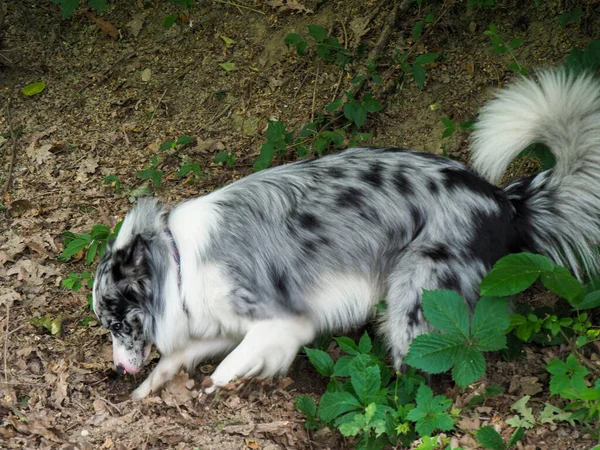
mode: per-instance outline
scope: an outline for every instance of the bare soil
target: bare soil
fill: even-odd
[[[180,10],[172,3],[157,0],[111,1],[107,12],[99,13],[81,7],[69,20],[60,21],[59,6],[43,0],[4,0],[5,19],[0,28],[0,182],[12,181],[0,200],[0,374],[0,448],[79,449],[217,449],[352,448],[353,444],[327,429],[309,435],[293,402],[299,392],[319,397],[327,384],[300,355],[289,377],[262,384],[254,382],[214,397],[199,393],[202,376],[214,369],[213,361],[201,367],[191,379],[182,373],[161,394],[136,403],[126,397],[145,376],[118,378],[112,368],[112,353],[108,333],[90,319],[85,288],[75,294],[59,284],[69,273],[87,271],[82,253],[66,264],[59,261],[64,231],[89,232],[94,224],[115,225],[131,207],[129,199],[144,182],[134,174],[146,167],[162,142],[182,135],[198,138],[194,145],[160,154],[158,167],[165,175],[156,195],[169,204],[205,193],[248,174],[263,142],[268,118],[281,120],[289,130],[297,130],[351,86],[350,80],[365,65],[365,58],[355,60],[344,69],[317,59],[313,52],[302,58],[285,48],[284,37],[293,31],[305,35],[307,24],[321,24],[350,49],[362,48],[366,55],[378,41],[394,3],[374,0],[198,1],[196,6],[184,11],[170,29],[162,26],[166,16]],[[521,36],[526,40],[514,53],[522,65],[532,68],[560,65],[573,47],[583,47],[600,35],[600,5],[595,0],[524,2],[502,0],[496,9],[468,9],[464,3],[434,2],[431,7],[439,18],[417,43],[410,38],[414,25],[427,11],[415,4],[399,14],[377,64],[384,83],[371,87],[386,108],[370,117],[362,130],[374,136],[366,143],[426,150],[467,161],[466,133],[460,131],[443,141],[441,117],[460,122],[473,119],[493,88],[500,87],[514,76],[507,68],[511,56],[494,54],[484,30],[493,22],[508,40]],[[464,409],[451,443],[467,448],[478,448],[472,434],[480,425],[492,424],[507,438],[513,429],[504,422],[512,415],[509,406],[524,394],[531,393],[534,409],[540,409],[548,398],[546,363],[561,350],[556,348],[528,347],[522,360],[509,362],[494,354],[488,360],[490,375],[461,394],[445,377],[434,377],[434,389],[452,397],[457,407],[464,407],[472,394],[493,383],[503,386],[506,391],[477,409]],[[518,449],[589,449],[595,444],[585,430],[564,425],[541,425],[527,432]],[[427,67],[428,81],[422,90],[390,59],[396,49],[442,53],[444,57]],[[206,177],[199,179],[175,177],[183,157],[200,164]],[[55,337],[31,320],[46,314],[62,317],[62,333]],[[579,5],[584,9],[581,23],[561,28],[555,18]],[[238,158],[234,168],[213,163],[215,153],[225,150]],[[20,92],[25,85],[42,80],[48,85],[42,93],[28,98]],[[118,175],[122,192],[102,182],[107,175]],[[233,62],[237,70],[227,72],[218,64]],[[292,153],[275,162],[297,159]],[[359,24],[372,16],[365,28]],[[235,41],[228,46],[223,36]]]

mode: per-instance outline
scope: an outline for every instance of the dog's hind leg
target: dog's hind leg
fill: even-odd
[[[224,359],[211,376],[212,386],[206,388],[207,393],[213,392],[215,388],[226,385],[237,378],[260,377],[267,377],[286,372],[293,361],[300,347],[309,343],[313,340],[316,334],[314,326],[308,319],[300,316],[291,316],[284,318],[272,319],[255,322],[248,331],[240,344]]]
[[[430,331],[430,326],[425,319],[422,311],[421,302],[423,289],[431,290],[440,289],[460,290],[460,284],[461,278],[457,272],[459,264],[452,264],[452,257],[442,252],[436,253],[437,258],[433,258],[434,253],[430,249],[419,248],[411,250],[400,257],[389,274],[387,286],[387,312],[382,325],[382,330],[390,349],[396,369],[400,369],[409,347],[414,338],[419,335]],[[441,254],[445,258],[438,258]]]
[[[189,341],[184,348],[168,355],[162,356],[158,364],[146,379],[132,394],[132,398],[136,400],[144,398],[152,392],[156,392],[162,385],[171,379],[185,366],[188,371],[194,368],[197,363],[201,360],[209,357],[224,353],[237,343],[225,338],[215,338],[213,339],[199,340]]]

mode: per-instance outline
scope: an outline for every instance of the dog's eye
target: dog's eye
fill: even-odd
[[[111,331],[116,332],[120,331],[122,328],[122,324],[120,322],[116,322],[111,325]]]

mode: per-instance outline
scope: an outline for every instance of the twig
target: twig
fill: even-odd
[[[313,92],[312,103],[311,118],[311,122],[314,122],[315,106],[317,84],[319,73],[320,65],[317,65],[315,77]]]
[[[6,321],[4,333],[5,333],[4,346],[4,370],[5,382],[8,383],[8,347],[9,327],[10,311],[10,307],[9,303],[6,303]]]
[[[344,73],[343,69],[340,73],[336,87],[336,88],[333,95],[331,99],[331,102],[335,100],[339,91],[344,74]],[[340,23],[342,27],[344,36],[344,48],[347,49],[348,45],[347,32],[345,24],[342,20],[339,20]],[[381,5],[378,5],[378,10],[380,6]]]
[[[244,9],[264,15],[267,15],[262,11],[258,10],[247,6],[224,0],[212,0],[215,2],[229,5],[235,7],[239,9]]]
[[[10,157],[8,170],[6,180],[3,189],[3,193],[8,192],[12,180],[12,176],[16,154],[16,139],[11,119],[10,97],[7,102],[7,119],[9,127],[9,130],[12,142],[12,149]],[[7,311],[8,313],[8,306]]]
[[[165,96],[167,92],[168,88],[167,86],[163,92],[163,93],[157,103],[152,114],[151,123],[153,122],[156,114],[157,109]]]

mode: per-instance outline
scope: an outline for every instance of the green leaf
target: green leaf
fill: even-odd
[[[328,112],[332,112],[336,110],[341,106],[342,106],[343,102],[341,99],[339,99],[332,102],[328,105],[327,105],[326,109]]]
[[[406,358],[404,362],[414,367],[433,374],[444,372],[450,369],[454,363],[457,351],[465,346],[465,341],[457,337],[435,333],[430,333],[417,336],[411,344]]]
[[[261,148],[259,157],[255,161],[252,169],[256,172],[268,168],[271,164],[276,152],[273,142],[269,141],[263,144]]]
[[[415,25],[412,32],[412,38],[413,40],[417,40],[420,36],[422,32],[425,23],[422,19],[421,21],[418,21]]]
[[[545,403],[545,407],[540,413],[537,420],[541,423],[546,423],[555,424],[556,421],[569,421],[571,414],[570,412],[566,412],[561,409],[554,406],[548,403]]]
[[[168,28],[170,28],[176,21],[179,16],[177,13],[175,13],[166,17],[163,23],[163,27]]]
[[[231,62],[228,62],[224,63],[220,63],[219,66],[227,72],[235,71],[238,70],[235,63]]]
[[[444,332],[449,335],[464,339],[469,339],[469,312],[465,302],[459,294],[453,291],[443,290],[434,290],[436,291],[423,290],[422,305],[424,315],[434,328]]]
[[[523,38],[513,38],[509,44],[510,48],[514,50],[515,49],[519,47],[522,43],[523,42]]]
[[[528,253],[509,254],[498,261],[488,275],[483,280],[481,286],[481,295],[486,296],[494,296],[503,297],[513,295],[523,291],[533,284],[542,273],[553,270],[554,266],[553,262],[545,256]]]
[[[499,433],[491,426],[483,426],[476,432],[475,437],[481,446],[487,449],[492,450],[505,450],[505,445],[503,440]]]
[[[476,306],[471,326],[471,335],[476,344],[477,349],[481,351],[495,351],[506,348],[506,336],[505,332],[508,328],[510,324],[508,312],[508,303],[505,299],[490,297],[482,297]]]
[[[370,366],[372,367],[367,367],[363,370],[352,370],[351,375],[351,383],[358,398],[364,406],[375,400],[375,397],[381,387],[381,381],[380,370],[378,366]]]
[[[308,25],[307,27],[309,35],[314,38],[317,42],[323,42],[325,39],[327,34],[326,29],[319,25]]]
[[[226,36],[222,35],[220,37],[224,42],[227,48],[228,47],[229,47],[235,43],[235,40],[232,39]]]
[[[366,93],[363,98],[363,103],[364,107],[367,112],[377,112],[381,110],[382,108],[381,104],[378,99],[374,98],[372,94],[368,93]]]
[[[415,63],[417,64],[424,65],[429,64],[433,62],[439,57],[439,53],[427,53],[420,55],[415,59]]]
[[[352,368],[352,363],[354,359],[354,356],[344,355],[338,359],[335,363],[333,376],[338,377],[350,377],[351,372]]]
[[[61,15],[62,19],[66,19],[67,18],[71,15],[73,14],[79,4],[79,0],[62,0],[61,5]]]
[[[424,85],[426,78],[426,69],[422,66],[418,64],[414,64],[412,68],[412,72],[413,78],[415,82],[418,86],[422,88]]]
[[[343,351],[350,355],[357,355],[361,353],[358,346],[351,338],[343,336],[344,337],[334,337],[334,339]]]
[[[314,400],[310,397],[306,395],[301,395],[296,398],[296,405],[297,409],[310,418],[314,417],[316,413],[317,408]]]
[[[429,387],[422,383],[417,392],[416,399],[417,406],[406,414],[407,419],[416,423],[415,428],[418,433],[423,436],[430,436],[436,428],[446,431],[453,428],[453,421],[451,416],[445,412],[452,404],[451,400],[443,396],[439,396],[433,397],[433,393]]]
[[[507,444],[506,447],[507,450],[511,449],[519,440],[521,440],[525,433],[525,431],[522,427],[518,427],[513,434]]]
[[[511,409],[517,411],[521,416],[524,424],[522,426],[525,428],[532,428],[535,423],[535,419],[532,412],[532,408],[526,407],[527,403],[531,397],[528,394],[511,405]],[[509,423],[508,421],[505,422]]]
[[[457,352],[455,357],[456,361],[455,366],[452,372],[452,378],[457,384],[463,388],[474,382],[480,378],[485,374],[486,362],[481,352],[472,347],[462,347]]]
[[[546,288],[571,302],[579,296],[583,294],[583,288],[579,282],[565,267],[555,266],[553,271],[551,272],[542,273],[541,277],[541,281]]]
[[[25,96],[31,96],[36,95],[42,92],[46,87],[46,83],[42,79],[42,81],[32,83],[25,86],[21,91]]]
[[[62,331],[62,319],[60,315],[54,318],[49,314],[47,314],[41,317],[35,317],[30,320],[33,325],[45,328],[50,332],[52,336],[57,336],[61,335]]]
[[[572,304],[575,309],[580,310],[592,309],[600,306],[600,289],[599,291],[595,291],[585,295],[581,301],[574,301]]]
[[[176,141],[176,145],[188,145],[193,143],[196,142],[196,138],[189,136],[180,136]]]
[[[96,255],[99,244],[99,242],[100,241],[94,240],[88,249],[86,255],[86,265],[90,265],[93,261]]]
[[[329,422],[340,416],[342,414],[352,411],[362,409],[361,403],[350,392],[326,392],[321,399],[318,408],[318,417],[325,422]]]
[[[361,338],[358,345],[359,351],[364,354],[370,352],[372,348],[372,342],[367,332],[365,332]]]
[[[92,8],[97,11],[106,11],[107,7],[106,0],[89,0],[89,3]]]
[[[320,374],[326,377],[330,377],[333,373],[334,369],[334,364],[332,359],[326,352],[316,349],[312,349],[307,347],[303,347],[310,361]]]

